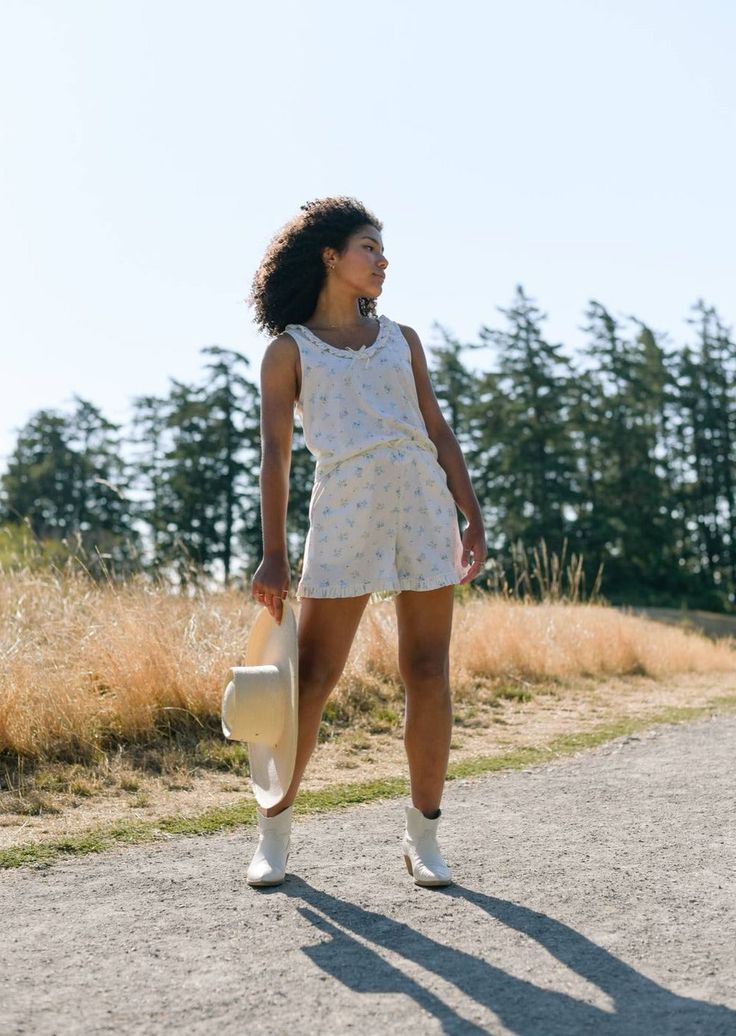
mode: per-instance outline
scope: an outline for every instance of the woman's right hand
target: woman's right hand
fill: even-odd
[[[281,624],[283,613],[283,601],[287,597],[291,579],[290,566],[286,557],[264,557],[254,574],[251,585],[251,593],[256,602],[265,606],[278,624]]]

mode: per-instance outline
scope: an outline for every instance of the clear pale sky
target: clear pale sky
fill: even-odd
[[[331,194],[356,195],[383,221],[388,274],[378,311],[415,327],[428,347],[434,320],[464,340],[473,340],[482,324],[499,325],[519,282],[549,316],[545,333],[573,353],[584,347],[583,310],[594,297],[618,315],[634,314],[681,344],[693,335],[685,320],[698,296],[715,305],[728,324],[735,319],[736,6],[726,0],[674,4],[665,0],[475,0],[380,0],[358,5],[339,0],[198,0],[2,0],[0,7],[0,468],[12,448],[16,430],[39,408],[69,409],[73,392],[94,402],[110,420],[127,424],[132,396],[167,392],[170,377],[192,382],[201,376],[200,348],[215,343],[247,354],[255,381],[266,341],[256,330],[244,296],[270,237],[307,200]],[[492,366],[493,356],[486,351],[468,356],[475,368]]]

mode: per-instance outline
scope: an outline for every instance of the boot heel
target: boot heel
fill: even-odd
[[[412,865],[410,859],[407,855],[404,855],[404,858],[407,869],[410,875],[413,875],[413,870]]]

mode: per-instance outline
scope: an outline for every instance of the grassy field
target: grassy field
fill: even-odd
[[[149,824],[170,816],[194,817],[249,801],[246,748],[223,739],[219,719],[221,696],[232,666],[240,663],[257,606],[241,593],[174,595],[141,583],[98,586],[82,575],[0,574],[0,847],[74,837],[104,823]],[[613,730],[728,706],[736,695],[736,638],[727,635],[716,641],[699,633],[597,604],[525,603],[480,597],[468,588],[458,588],[451,649],[451,678],[455,708],[452,766],[484,766],[528,752],[549,752],[563,738],[596,738],[602,729]],[[343,676],[328,706],[317,750],[303,787],[310,794],[386,781],[406,782],[402,740],[403,694],[396,659],[396,626],[393,602],[375,599],[368,605]]]

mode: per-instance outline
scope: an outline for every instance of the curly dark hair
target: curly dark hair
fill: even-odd
[[[279,335],[289,323],[304,323],[313,313],[326,277],[326,270],[322,256],[322,248],[331,247],[342,253],[350,236],[360,227],[369,223],[382,232],[383,224],[354,197],[338,196],[315,200],[302,205],[299,213],[277,232],[272,239],[254,276],[248,302],[255,310],[254,321],[260,329],[272,335]],[[358,301],[361,315],[376,316],[376,300],[361,297]]]

